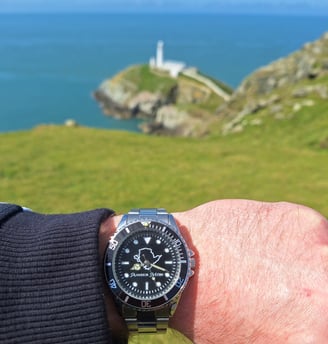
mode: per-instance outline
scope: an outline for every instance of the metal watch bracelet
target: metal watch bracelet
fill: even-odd
[[[171,313],[171,305],[167,305],[162,309],[151,311],[142,312],[122,304],[121,309],[122,314],[127,324],[129,332],[150,333],[165,333],[168,327],[169,318]],[[172,215],[170,215],[164,208],[145,208],[141,209],[133,209],[128,212],[125,219],[127,224],[132,222],[149,219],[166,223],[172,223],[172,219],[175,222]]]

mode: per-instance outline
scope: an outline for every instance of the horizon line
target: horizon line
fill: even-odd
[[[276,9],[278,10],[266,9],[261,9],[257,10],[249,9],[242,9],[238,10],[228,9],[215,9],[211,10],[201,9],[186,9],[181,11],[176,9],[172,10],[168,9],[164,10],[158,9],[113,9],[80,9],[76,10],[70,9],[36,9],[0,10],[0,14],[119,14],[129,14],[133,15],[144,14],[160,14],[164,15],[169,14],[191,14],[195,15],[200,14],[215,15],[219,14],[234,15],[263,15],[274,16],[278,15],[285,16],[326,16],[328,13],[328,6],[320,9],[312,9],[310,12],[309,9],[286,10]]]

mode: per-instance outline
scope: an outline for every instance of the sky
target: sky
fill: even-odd
[[[147,12],[151,11],[160,12],[220,12],[251,13],[273,13],[328,14],[328,0],[0,0],[0,12],[104,12]]]

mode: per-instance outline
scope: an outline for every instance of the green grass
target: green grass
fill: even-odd
[[[150,70],[149,65],[135,65],[124,71],[124,78],[135,85],[138,92],[142,91],[146,91],[153,92],[158,91],[165,95],[168,94],[171,89],[177,84],[177,80],[172,78],[166,73],[156,73]]]
[[[55,126],[45,126],[36,128],[30,131],[0,134],[0,152],[1,156],[0,175],[1,200],[21,204],[42,212],[72,212],[101,207],[112,207],[118,212],[126,211],[133,207],[165,207],[170,211],[184,210],[214,199],[227,198],[244,198],[271,201],[285,200],[304,204],[313,207],[328,216],[328,149],[320,149],[320,139],[328,136],[327,129],[327,105],[321,105],[322,115],[314,116],[304,109],[290,121],[266,121],[262,127],[250,127],[242,133],[224,137],[214,136],[203,139],[198,139],[146,136],[141,134],[85,128],[70,128]]]

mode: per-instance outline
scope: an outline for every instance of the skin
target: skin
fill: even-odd
[[[328,222],[324,217],[312,209],[299,205],[287,203],[267,203],[243,200],[221,200],[208,203],[187,211],[173,214],[190,248],[195,251],[196,265],[195,272],[182,296],[176,312],[170,322],[170,326],[178,330],[195,343],[260,343],[323,344],[328,342]],[[126,329],[123,321],[116,311],[111,296],[107,294],[108,321],[116,337],[126,337]],[[106,243],[117,227],[120,217],[116,215],[102,224],[100,232],[100,253],[103,257]]]

